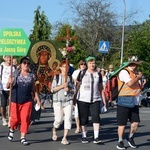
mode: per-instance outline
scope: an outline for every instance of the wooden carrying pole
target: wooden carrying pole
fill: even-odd
[[[12,82],[11,82],[10,86],[9,97],[9,103],[8,107],[9,105],[8,113],[8,117],[10,117],[11,108],[11,104],[12,94]],[[11,56],[11,70],[10,74],[11,80],[12,81],[12,71],[13,67],[12,69],[13,63],[13,56]]]
[[[66,69],[65,78],[65,82],[67,82],[68,76],[68,71],[69,65],[67,57],[66,60]]]

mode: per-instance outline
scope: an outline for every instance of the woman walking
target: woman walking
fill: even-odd
[[[67,73],[68,73],[69,63],[64,60],[60,63],[60,67],[61,73],[58,75],[54,76],[54,78],[52,84],[52,88],[51,88],[53,95],[53,100],[54,116],[54,120],[52,132],[53,132],[52,139],[52,140],[56,141],[57,140],[57,136],[56,132],[58,128],[59,128],[63,121],[64,119],[64,134],[61,143],[65,145],[68,145],[69,143],[67,139],[67,135],[68,135],[70,128],[71,130],[72,120],[72,116],[73,104],[72,100],[74,92],[74,88],[73,83],[70,75],[70,78]]]
[[[81,71],[81,75],[78,76],[77,81],[79,84],[80,82],[80,87],[78,101],[77,101],[79,113],[79,119],[82,131],[82,138],[81,142],[84,143],[89,143],[89,141],[87,135],[87,127],[89,119],[89,114],[91,114],[91,120],[93,124],[94,136],[93,143],[98,144],[103,144],[99,137],[100,121],[100,115],[99,117],[100,111],[100,103],[104,97],[102,81],[102,76],[95,70],[96,66],[95,57],[91,56],[90,56],[86,58],[87,68],[86,72],[84,72],[84,75]],[[82,78],[81,76],[82,74]]]
[[[20,143],[23,145],[27,145],[29,144],[27,140],[26,139],[26,134],[27,134],[30,123],[30,119],[32,108],[33,95],[37,101],[37,103],[40,107],[40,100],[37,93],[35,89],[34,75],[33,74],[29,72],[30,59],[27,57],[23,57],[20,62],[20,70],[17,70],[15,73],[14,77],[10,77],[7,85],[9,88],[10,84],[13,84],[12,91],[11,105],[10,116],[10,129],[8,135],[8,140],[12,141],[14,136],[14,135],[15,128],[16,130],[19,125],[21,134],[20,138]]]
[[[86,62],[84,60],[80,60],[78,64],[78,69],[73,72],[72,76],[75,84],[76,84],[77,80],[77,78],[79,74],[80,71],[86,69]],[[74,109],[74,115],[75,119],[76,127],[75,133],[79,133],[80,131],[80,125],[78,112],[78,108],[77,104],[75,104]]]

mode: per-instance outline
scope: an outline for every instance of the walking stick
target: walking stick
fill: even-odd
[[[67,56],[66,59],[66,66],[65,79],[65,84],[67,82],[68,78],[68,70],[69,64]],[[67,93],[66,90],[64,94],[66,97]]]
[[[8,119],[9,121],[7,122],[10,122],[10,118],[11,110],[11,106],[12,92],[12,82],[10,84],[9,99],[8,110]],[[13,56],[11,56],[11,68],[10,72],[11,80],[12,81],[12,66],[13,60]]]

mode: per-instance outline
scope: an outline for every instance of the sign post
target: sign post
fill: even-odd
[[[106,52],[107,54],[110,46],[109,42],[104,41],[100,41],[99,43],[99,47],[98,50],[101,54],[102,52],[102,68],[104,64],[105,59],[104,61],[104,55]]]
[[[110,46],[109,42],[105,41],[101,41],[100,40],[99,45],[98,51],[101,53],[108,53],[109,48]]]

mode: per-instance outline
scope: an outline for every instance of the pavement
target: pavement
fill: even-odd
[[[73,120],[72,128],[70,132],[69,133],[68,140],[70,143],[70,145],[63,145],[62,146],[61,141],[63,134],[63,124],[60,128],[57,133],[58,133],[58,141],[53,142],[51,138],[52,136],[52,132],[51,132],[53,121],[53,109],[48,106],[47,106],[45,110],[42,110],[41,116],[40,120],[36,120],[36,124],[35,125],[31,125],[29,129],[29,134],[27,134],[27,138],[30,143],[30,145],[26,146],[22,146],[19,141],[20,135],[19,130],[15,131],[14,138],[12,142],[8,141],[7,137],[8,131],[8,127],[4,127],[2,126],[2,122],[0,119],[0,150],[26,150],[24,149],[33,150],[49,150],[47,149],[56,150],[101,150],[99,149],[106,150],[116,150],[117,140],[118,140],[117,135],[116,111],[116,108],[110,108],[107,113],[99,115],[101,116],[101,122],[100,137],[104,143],[104,145],[101,145],[93,144],[93,133],[91,121],[88,126],[88,137],[90,141],[90,143],[86,144],[82,144],[81,141],[81,133],[77,134],[75,134],[75,121]],[[140,108],[140,114],[141,122],[138,130],[135,135],[135,142],[138,146],[137,150],[149,150],[150,148],[150,107],[144,107]],[[133,149],[131,148],[130,148],[125,140],[124,141],[125,146],[129,150]],[[126,130],[125,137],[129,131],[129,123],[126,128]]]

